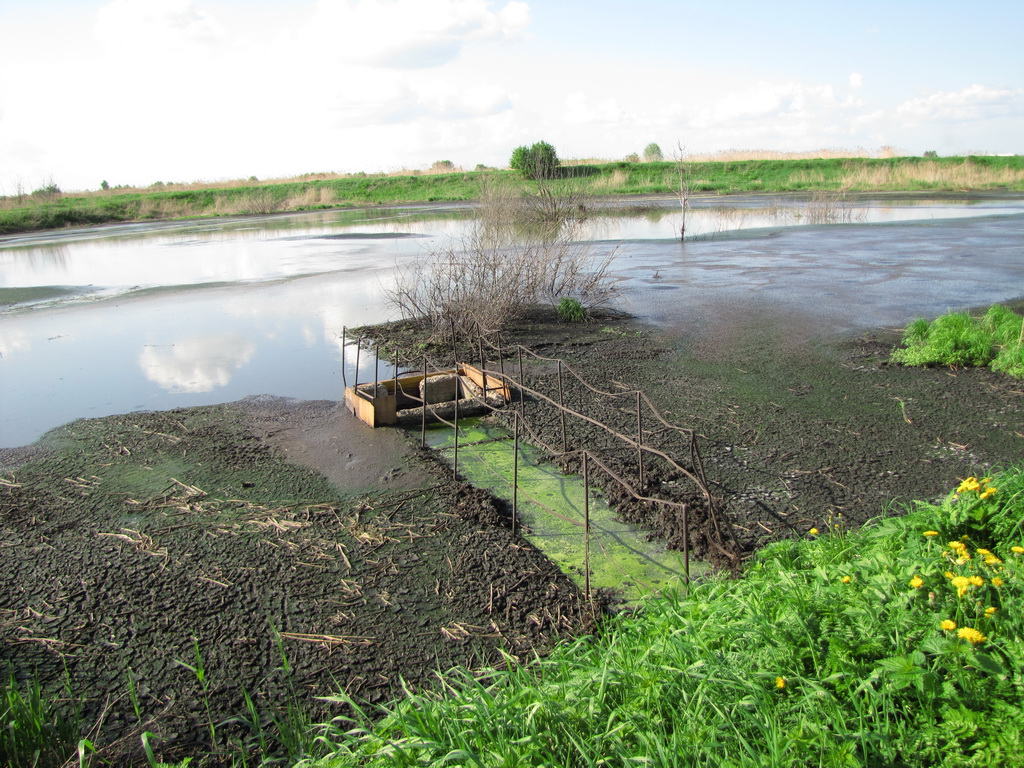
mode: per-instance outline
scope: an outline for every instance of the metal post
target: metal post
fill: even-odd
[[[566,453],[567,449],[565,418],[563,395],[562,370],[562,363],[559,358],[557,367],[558,379],[559,411],[561,430],[562,454]]]
[[[456,388],[456,397],[454,401],[454,429],[453,431],[454,437],[453,477],[458,478],[458,461],[459,439],[458,427],[459,415],[459,382],[457,377]]]
[[[590,525],[589,502],[589,480],[588,453],[584,450],[583,457],[584,510],[585,558],[584,566],[585,584],[585,593],[589,601],[591,597],[590,568]]]
[[[505,375],[504,359],[503,354],[503,349],[502,347],[500,333],[496,333],[497,355],[498,355],[499,369],[502,379],[501,385],[504,386],[507,382]],[[1022,332],[1024,332],[1024,326],[1022,326]]]
[[[360,365],[360,357],[362,341],[362,335],[360,334],[357,340],[357,350],[355,368],[355,382],[354,387],[357,391],[359,384],[358,384]]]
[[[346,357],[346,347],[347,343],[346,338],[346,327],[343,325],[343,338],[341,352],[341,364],[342,370],[343,388],[347,390],[347,377],[345,369]]]
[[[480,362],[480,368],[482,376],[482,384],[484,404],[487,405],[487,382],[486,365],[484,355],[482,339],[482,332],[478,330],[478,346]]]
[[[513,481],[512,525],[512,533],[515,534],[518,508],[518,478],[519,456],[520,420],[519,414],[513,412],[514,424],[514,458]]]
[[[688,505],[684,504],[682,509],[683,525],[683,547],[685,580],[688,584],[690,580],[689,546],[688,525]]]
[[[422,408],[421,421],[421,447],[426,447],[425,435],[425,431],[427,407],[427,359],[424,353],[423,360],[423,368],[422,393],[421,404]]]
[[[517,345],[518,355],[519,378],[520,414],[525,414],[525,395],[523,387],[524,385],[524,373],[522,352],[523,348],[521,344]]]
[[[639,476],[639,485],[641,492],[645,487],[644,457],[643,446],[643,432],[641,402],[641,392],[637,389],[636,396],[636,407],[637,429]]]

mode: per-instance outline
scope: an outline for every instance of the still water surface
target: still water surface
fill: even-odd
[[[308,399],[339,399],[342,383],[342,329],[393,318],[383,294],[397,270],[466,232],[473,218],[470,206],[317,213],[218,221],[112,226],[0,239],[0,448],[30,443],[48,429],[80,417],[225,402],[260,393]],[[903,323],[913,317],[1024,296],[1024,198],[993,198],[972,201],[874,200],[851,205],[837,225],[809,225],[806,204],[797,198],[710,198],[696,200],[687,220],[687,242],[678,242],[679,215],[671,203],[638,205],[590,220],[582,234],[597,254],[611,252],[620,308],[693,337],[715,337],[725,316],[782,317],[814,335]],[[348,378],[354,376],[351,348],[346,358]],[[362,377],[374,376],[364,360]]]

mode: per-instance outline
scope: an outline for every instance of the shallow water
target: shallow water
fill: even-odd
[[[542,451],[522,442],[518,467],[515,471],[515,445],[508,433],[495,427],[481,425],[475,418],[459,422],[459,473],[475,486],[488,489],[511,505],[513,501],[513,477],[518,481],[517,521],[525,527],[524,536],[581,586],[585,586],[584,567],[586,562],[584,524],[588,511],[591,530],[589,560],[591,589],[619,589],[626,601],[635,601],[651,593],[674,589],[685,583],[685,569],[681,553],[667,550],[662,541],[650,541],[649,534],[615,518],[614,510],[594,488],[585,502],[583,478],[578,475],[564,475],[552,463],[542,462]],[[427,442],[451,464],[454,454],[454,430],[449,427],[436,427],[427,432]],[[690,575],[693,579],[706,570],[706,563],[692,562]]]
[[[342,388],[342,328],[393,319],[383,294],[399,269],[467,230],[473,210],[466,205],[319,213],[214,221],[113,226],[0,239],[0,447],[30,443],[52,427],[80,417],[223,402],[263,393],[307,399],[339,399]],[[583,233],[597,253],[612,252],[620,308],[718,347],[768,318],[804,337],[905,323],[912,318],[1024,295],[1024,199],[991,197],[980,201],[867,200],[843,212],[839,225],[807,225],[807,200],[788,198],[704,198],[695,200],[687,218],[687,242],[677,241],[679,216],[671,200],[592,219]],[[363,356],[361,378],[373,377],[373,360]],[[354,377],[354,356],[350,345],[343,375]]]

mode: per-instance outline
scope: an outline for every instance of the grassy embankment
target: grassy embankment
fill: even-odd
[[[689,594],[652,599],[640,610],[606,622],[599,635],[563,644],[545,659],[478,676],[459,670],[448,672],[435,692],[408,696],[387,709],[363,708],[360,719],[309,728],[293,712],[286,763],[329,768],[382,765],[569,766],[625,765],[676,766],[1000,766],[1024,763],[1024,563],[1024,466],[986,478],[967,478],[940,504],[919,503],[904,516],[883,518],[857,531],[846,531],[841,518],[797,541],[780,542],[762,550],[741,578],[713,577],[692,587]],[[249,747],[219,757],[235,765],[261,765],[262,731]],[[27,715],[44,731],[56,733],[51,714]],[[6,721],[0,729],[0,755],[12,758],[3,739],[18,732]]]
[[[337,740],[337,753],[316,766],[384,765],[579,766],[641,764],[659,766],[990,766],[1024,764],[1024,736],[1018,726],[1024,717],[1024,470],[1017,468],[992,478],[967,478],[941,505],[921,504],[905,516],[883,519],[858,531],[845,531],[840,517],[825,531],[810,530],[806,540],[781,542],[762,551],[742,579],[715,578],[694,587],[688,596],[651,600],[641,612],[612,621],[597,638],[585,638],[563,646],[546,660],[477,678],[464,673],[448,674],[441,692],[407,697],[380,722],[338,723],[323,743]]]
[[[372,175],[301,179],[284,182],[227,182],[220,186],[194,185],[162,185],[144,190],[114,190],[76,194],[0,198],[0,234],[103,223],[328,209],[337,207],[427,202],[448,202],[478,199],[483,185],[500,179],[523,184],[513,172],[490,170],[444,174]],[[1024,191],[1024,156],[1002,157],[979,156],[940,158],[852,158],[709,161],[686,163],[689,191],[696,194],[771,193],[829,190],[856,192],[924,191],[931,192],[993,191]],[[567,165],[562,169],[569,182],[589,193],[601,195],[672,194],[679,185],[678,165],[672,162],[616,163]]]

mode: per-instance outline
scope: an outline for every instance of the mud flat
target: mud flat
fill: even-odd
[[[92,739],[109,759],[137,758],[141,731],[154,732],[153,743],[164,757],[210,751],[208,719],[219,723],[242,712],[246,690],[266,715],[297,698],[319,718],[342,713],[314,698],[343,690],[359,699],[383,703],[399,694],[400,677],[415,687],[430,683],[434,670],[499,663],[501,650],[521,657],[545,649],[557,638],[585,631],[591,618],[578,589],[537,551],[511,535],[504,512],[487,494],[452,480],[396,431],[370,431],[332,403],[257,398],[230,405],[79,421],[53,431],[32,449],[3,452],[0,494],[0,543],[5,573],[0,590],[0,663],[22,679],[35,674],[53,697],[66,685],[84,701],[85,722],[97,723]],[[187,666],[197,667],[197,653],[205,671],[207,692]],[[218,732],[223,740],[239,730],[225,725]],[[129,692],[137,690],[137,714]]]
[[[0,662],[21,678],[36,675],[54,696],[68,683],[96,730],[89,737],[114,760],[129,760],[147,730],[165,758],[210,750],[207,720],[221,722],[241,712],[246,690],[266,713],[296,698],[321,718],[342,712],[316,698],[340,690],[377,703],[398,695],[400,676],[413,686],[428,685],[435,669],[498,663],[501,650],[523,658],[562,637],[590,631],[591,614],[577,587],[534,548],[511,533],[506,505],[463,483],[396,429],[370,431],[332,402],[304,402],[262,397],[227,405],[77,421],[53,431],[33,447],[0,452],[0,547],[5,571],[0,587]],[[603,387],[641,387],[672,421],[696,430],[713,494],[728,522],[740,557],[772,538],[801,535],[827,524],[853,525],[895,509],[887,502],[941,497],[962,477],[1019,460],[1024,446],[1024,389],[1020,382],[983,370],[908,369],[886,362],[897,336],[887,331],[824,341],[796,332],[786,318],[750,312],[697,341],[611,317],[572,327],[542,313],[517,327],[513,338],[551,357],[559,357]],[[678,520],[623,501],[620,513],[678,546]],[[587,425],[569,423],[569,441],[597,446],[604,438]],[[539,364],[526,370],[532,387],[553,386],[554,369]],[[554,434],[558,419],[531,403],[541,427]],[[199,654],[206,676],[205,694],[193,671]],[[671,480],[654,475],[649,482],[671,494]],[[414,339],[413,331],[391,327],[392,339]],[[608,405],[608,421],[632,417]],[[567,381],[567,400],[584,397]],[[700,529],[692,527],[694,547],[701,547]]]

